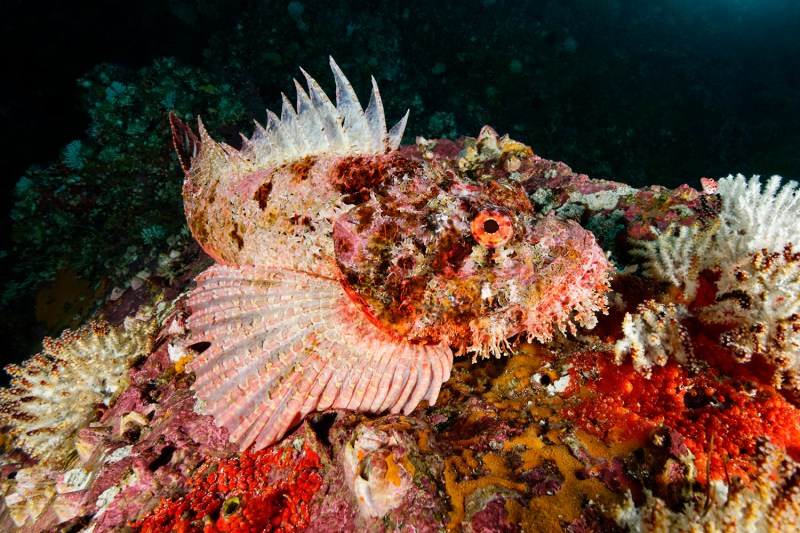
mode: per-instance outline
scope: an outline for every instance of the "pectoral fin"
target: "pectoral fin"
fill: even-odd
[[[193,342],[209,341],[210,347],[196,357],[189,367],[197,377],[193,385],[201,411],[213,416],[216,424],[229,430],[231,439],[245,449],[253,443],[260,449],[276,441],[309,412],[331,408],[350,409],[376,413],[384,411],[410,413],[422,399],[434,404],[442,383],[448,379],[452,363],[452,352],[448,346],[412,344],[395,338],[371,323],[336,280],[297,272],[253,267],[231,267],[215,265],[197,278],[197,286],[188,299],[192,312],[189,321]]]

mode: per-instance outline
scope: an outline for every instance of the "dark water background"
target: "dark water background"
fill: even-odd
[[[412,109],[405,139],[476,135],[483,123],[530,145],[538,155],[568,163],[578,172],[632,184],[697,185],[701,176],[717,177],[737,172],[800,178],[800,2],[793,0],[555,0],[545,1],[465,0],[456,2],[163,0],[48,3],[11,0],[2,5],[1,39],[0,160],[2,195],[0,245],[0,333],[4,342],[0,361],[18,361],[38,350],[41,337],[82,321],[92,305],[71,306],[70,297],[91,301],[124,252],[152,256],[183,223],[179,192],[181,177],[170,150],[165,114],[172,108],[187,116],[202,114],[217,137],[231,140],[239,127],[249,135],[251,118],[265,119],[264,108],[278,109],[280,90],[293,97],[292,81],[301,65],[330,92],[332,83],[326,57],[333,54],[366,104],[370,74],[377,78],[390,122]],[[35,310],[43,291],[75,293],[53,308]]]

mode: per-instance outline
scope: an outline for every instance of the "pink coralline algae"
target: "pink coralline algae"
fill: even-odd
[[[453,352],[500,356],[514,335],[547,342],[555,329],[576,333],[576,324],[593,328],[597,312],[605,311],[610,265],[591,233],[572,220],[536,213],[524,187],[515,177],[533,152],[486,127],[454,165],[397,152],[406,119],[387,132],[380,96],[375,85],[365,111],[338,66],[331,60],[336,86],[336,106],[307,73],[308,93],[297,83],[297,108],[284,97],[280,118],[273,113],[240,150],[212,141],[201,123],[199,137],[172,115],[174,142],[185,171],[184,200],[188,223],[195,238],[218,263],[200,276],[189,300],[192,342],[209,345],[188,364],[197,379],[193,386],[200,409],[214,418],[242,448],[269,446],[309,412],[333,408],[409,414],[423,399],[433,405],[451,370]]]

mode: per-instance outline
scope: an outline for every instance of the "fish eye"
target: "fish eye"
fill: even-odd
[[[498,222],[494,219],[491,218],[486,220],[483,224],[483,230],[487,233],[492,234],[498,232],[500,227]]]
[[[472,235],[479,244],[492,248],[500,246],[509,241],[513,234],[513,221],[511,216],[507,213],[498,209],[484,209],[477,214],[474,218],[471,225]]]

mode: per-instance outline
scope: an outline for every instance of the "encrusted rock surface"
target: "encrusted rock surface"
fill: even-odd
[[[160,298],[170,302],[189,287],[191,275],[209,262],[190,246],[175,263],[182,274],[169,279],[154,276],[110,300],[101,314],[115,325],[143,304],[161,310],[152,353],[127,371],[128,386],[75,433],[73,450],[43,465],[4,436],[0,468],[0,530],[168,531],[179,525],[186,531],[398,531],[666,531],[696,523],[726,531],[797,528],[800,505],[800,408],[791,390],[775,388],[767,352],[744,360],[724,344],[725,335],[742,324],[706,324],[698,310],[714,302],[717,277],[702,272],[695,296],[649,276],[629,251],[673,225],[709,224],[720,211],[718,196],[687,187],[638,189],[573,173],[566,165],[513,151],[482,152],[475,139],[466,141],[424,141],[401,150],[406,156],[457,161],[472,172],[482,172],[482,157],[504,157],[541,213],[570,217],[595,232],[599,242],[616,259],[618,272],[612,284],[609,315],[601,317],[596,328],[569,337],[559,334],[548,344],[516,342],[505,358],[477,361],[459,358],[434,407],[423,404],[408,416],[376,416],[336,410],[311,415],[273,447],[241,453],[209,416],[196,413],[187,361],[207,347],[188,339],[182,297],[170,306],[148,298],[147,287],[160,286]],[[686,342],[693,349],[680,361],[669,350],[643,373],[623,353],[617,361],[614,344],[624,338],[623,317],[652,300],[650,324],[681,329],[649,342]],[[674,304],[688,311],[659,320],[658,310]]]

